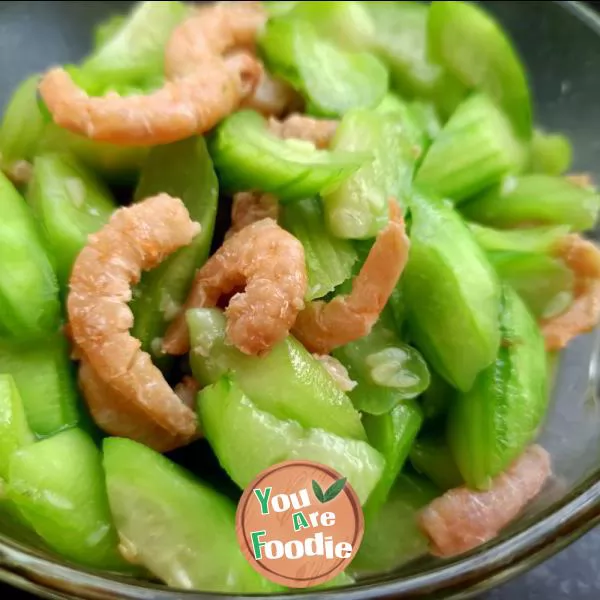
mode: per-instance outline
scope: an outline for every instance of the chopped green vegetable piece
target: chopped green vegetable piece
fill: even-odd
[[[426,109],[421,107],[426,105],[420,103],[416,103],[408,104],[396,95],[390,92],[385,96],[383,100],[375,110],[380,113],[391,116],[391,120],[387,123],[394,124],[401,140],[404,140],[404,145],[407,156],[411,156],[417,161],[424,153],[431,140],[430,135],[431,132],[429,128],[433,127],[430,121],[431,115],[427,116],[425,114]]]
[[[411,96],[418,95],[426,95],[434,86],[441,75],[443,69],[427,60],[427,23],[429,7],[419,2],[366,1],[363,5],[374,21],[377,34],[373,42],[374,48],[389,66],[394,85],[404,94]]]
[[[263,593],[279,591],[280,587],[268,581],[253,570],[240,551],[235,532],[235,506],[231,501],[165,457],[143,445],[127,439],[109,438],[104,441],[104,464],[110,508],[118,531],[142,565],[168,585],[182,589],[200,589],[206,592]]]
[[[570,232],[569,226],[564,225],[523,228],[512,230],[499,230],[468,222],[468,227],[479,244],[484,250],[489,251],[534,252],[549,252],[564,237]]]
[[[395,331],[394,324],[383,316],[375,325],[369,334],[334,350],[333,355],[347,368],[350,378],[359,384],[348,394],[357,409],[363,412],[376,415],[382,415],[388,412],[401,402],[416,397],[424,391],[429,384],[429,371],[425,362],[419,352],[402,341]]]
[[[54,124],[51,116],[44,104],[37,96],[37,83],[39,76],[35,75],[24,81],[15,93],[5,113],[3,123],[0,129],[0,152],[3,158],[2,167],[9,171],[12,164],[19,160],[30,160],[39,153],[72,153],[86,165],[111,182],[133,182],[148,148],[120,146],[108,143],[97,142],[75,134]]]
[[[461,486],[464,482],[463,478],[453,458],[448,444],[444,436],[428,434],[427,435],[419,437],[412,447],[410,454],[410,460],[412,465],[417,471],[425,476],[437,486],[440,490],[444,491]]]
[[[36,549],[42,552],[48,552],[48,547],[40,537],[35,532],[23,517],[14,503],[5,495],[6,490],[3,482],[1,490],[4,495],[0,499],[0,526],[3,536],[13,540],[18,540],[19,543],[32,549]]]
[[[406,335],[406,330],[407,308],[402,289],[402,280],[400,280],[393,291],[384,310],[392,320],[391,322],[392,326],[401,337]]]
[[[384,467],[384,458],[366,442],[343,438],[321,429],[304,429],[297,421],[283,420],[259,409],[244,393],[236,381],[226,376],[201,391],[198,398],[198,409],[202,430],[208,439],[222,466],[233,480],[243,489],[262,471],[272,465],[287,460],[313,460],[331,467],[348,479],[363,504],[379,480]]]
[[[198,413],[202,430],[225,471],[242,490],[262,471],[272,465],[285,460],[299,443],[304,434],[304,429],[297,421],[280,419],[267,412],[260,410],[242,391],[238,383],[224,376],[215,383],[203,388],[198,397]]]
[[[286,81],[297,90],[303,86],[296,68],[296,50],[295,43],[297,28],[310,30],[315,36],[316,33],[310,24],[296,20],[296,24],[287,14],[270,19],[258,39],[258,50],[269,72],[278,78]]]
[[[28,425],[22,401],[14,380],[10,374],[0,374],[0,477],[5,480],[8,476],[10,459],[15,451],[33,443],[35,439],[31,430]]]
[[[511,124],[497,107],[485,95],[473,95],[462,103],[433,142],[420,165],[415,180],[417,184],[437,194],[451,199],[458,203],[480,192],[499,181],[503,176],[521,171],[524,166],[526,151],[522,143],[515,137]]]
[[[492,264],[501,278],[515,289],[535,317],[539,319],[548,319],[565,311],[573,301],[575,280],[573,272],[561,261],[545,254],[522,253],[516,252],[494,252],[488,254]]]
[[[343,115],[352,108],[373,108],[381,101],[388,89],[388,71],[378,58],[367,52],[348,52],[322,38],[316,28],[304,19],[294,19],[288,14],[281,18],[270,20],[259,39],[259,48],[270,71],[275,75],[287,81],[302,93],[308,103],[308,111],[317,115],[334,117]]]
[[[365,162],[358,171],[352,174],[333,191],[323,194],[326,222],[331,232],[338,237],[349,239],[371,239],[387,224],[389,216],[389,198],[395,198],[402,204],[411,180],[416,160],[420,151],[404,134],[405,128],[403,116],[397,111],[380,112],[357,109],[346,114],[339,125],[330,147],[336,151],[366,153],[372,156],[372,160]]]
[[[57,334],[34,342],[1,340],[0,345],[0,373],[9,374],[14,378],[24,406],[28,423],[35,434],[41,437],[49,436],[78,423],[80,418],[77,406],[77,389],[67,341],[61,334]]]
[[[284,15],[290,12],[299,2],[299,0],[268,0],[263,3],[270,17],[279,17]]]
[[[370,376],[374,383],[380,386],[404,390],[408,388],[412,388],[417,380],[420,388],[427,382],[427,375],[415,378],[414,373],[409,373],[423,367],[423,375],[428,372],[424,366],[425,364],[418,352],[408,346],[403,348],[396,347],[386,348],[380,351],[369,354],[366,358],[366,363],[369,369]],[[408,361],[413,361],[411,365],[412,369],[406,369]],[[411,389],[410,394],[417,395],[415,391]],[[406,384],[410,382],[410,386]]]
[[[448,115],[465,94],[465,88],[445,73],[443,68],[431,62],[427,55],[427,26],[429,7],[424,3],[405,1],[400,2],[380,1],[368,1],[362,3],[370,14],[375,24],[376,35],[372,37],[371,49],[388,65],[393,86],[404,96],[411,98],[415,97],[426,98],[436,103]]]
[[[229,192],[255,189],[276,194],[281,201],[300,199],[313,196],[328,188],[334,188],[369,159],[369,154],[318,150],[309,142],[294,139],[282,140],[267,130],[267,121],[254,111],[242,110],[226,118],[218,127],[210,145],[211,152],[221,185]]]
[[[308,276],[309,287],[306,299],[308,301],[323,297],[352,276],[352,268],[357,259],[357,254],[350,242],[334,237],[325,226],[323,208],[320,200],[315,197],[290,203],[284,206],[280,218],[282,226],[301,242],[304,250]]]
[[[60,283],[65,289],[74,262],[78,254],[87,243],[88,235],[97,231],[107,222],[116,206],[110,192],[96,176],[73,157],[65,154],[45,154],[36,157],[34,161],[34,175],[27,192],[27,199],[34,213],[42,224],[54,261]]]
[[[470,391],[456,396],[450,410],[448,425],[448,441],[460,472],[469,486],[484,489],[489,485],[491,479],[503,471],[520,455],[536,434],[546,412],[549,397],[547,387],[547,368],[544,341],[537,325],[526,307],[515,292],[508,286],[504,286],[501,320],[502,342],[495,362],[481,373]]]
[[[41,233],[33,216],[23,198],[5,176],[0,173],[0,203],[2,207],[2,218],[0,222],[0,259],[2,263],[2,277],[0,281],[0,328],[13,337],[21,339],[29,339],[46,335],[58,330],[61,318],[61,308],[59,299],[57,282],[53,267],[46,253]]]
[[[432,92],[426,99],[430,101],[434,104],[441,119],[445,122],[454,114],[457,109],[469,96],[469,90],[455,77],[451,73],[444,71]]]
[[[572,163],[573,153],[573,149],[570,141],[566,136],[559,134],[550,134],[539,130],[535,130],[531,141],[530,150],[530,158],[529,171],[549,175],[558,176],[568,171]]]
[[[118,28],[112,23],[112,35],[96,48],[92,54],[81,64],[80,73],[86,79],[93,82],[100,89],[109,85],[125,84],[130,85],[142,84],[150,79],[163,76],[165,48],[173,30],[185,17],[188,10],[183,3],[175,1],[146,1],[138,3]]]
[[[455,392],[448,382],[434,371],[430,371],[430,384],[420,397],[422,410],[425,420],[436,423],[445,416]]]
[[[386,114],[392,112],[398,112],[402,114],[409,114],[410,110],[407,103],[396,94],[390,91],[385,95],[380,103],[374,109],[376,112]],[[420,136],[423,132],[417,127],[416,131]]]
[[[385,162],[383,139],[385,134],[383,117],[373,112],[364,110],[355,110],[347,114],[342,120],[331,143],[331,148],[338,151],[367,153],[373,157],[332,192],[323,196],[327,226],[333,234],[341,238],[364,239],[375,237],[380,230],[387,225],[389,212],[386,181],[384,176]]]
[[[349,586],[356,583],[355,579],[352,576],[345,571],[327,582],[310,588],[314,591],[332,589],[342,587]]]
[[[418,146],[421,150],[428,142],[429,134],[424,124],[424,120],[419,108],[414,108],[422,103],[409,103],[405,101],[396,94],[392,92],[388,92],[380,103],[374,110],[378,113],[389,115],[394,115],[402,121],[404,137],[413,145]]]
[[[378,416],[365,414],[363,421],[370,444],[381,453],[385,460],[386,464],[378,484],[371,494],[365,509],[365,515],[368,520],[380,511],[381,507],[385,502],[391,489],[407,458],[410,450],[423,422],[423,415],[419,405],[414,401],[408,400],[399,404],[386,414]]]
[[[33,75],[21,83],[14,92],[4,112],[0,129],[0,151],[3,168],[9,169],[12,164],[19,160],[31,160],[34,154],[45,125],[45,121],[40,113],[37,103],[37,87],[40,75]]]
[[[225,317],[219,309],[197,309],[188,311],[187,318],[191,341],[190,361],[195,378],[202,386],[216,382],[221,376],[231,372],[235,374],[236,380],[258,409],[271,413],[279,420],[293,419],[306,428],[319,428],[341,437],[366,440],[366,436],[358,413],[347,396],[342,392],[321,363],[306,351],[303,346],[291,336],[276,346],[265,357],[253,357],[245,355],[225,341]]]
[[[76,85],[90,95],[102,95],[102,92],[106,89],[106,85],[92,77],[87,76],[78,65],[72,64],[68,64],[63,67]],[[46,105],[42,96],[38,94],[39,105],[42,113],[49,123],[53,121],[52,114]]]
[[[312,429],[305,432],[304,436],[299,443],[293,444],[290,455],[285,459],[294,460],[311,460],[331,467],[345,477],[352,486],[363,506],[381,477],[385,465],[385,461],[379,452],[366,442],[341,437],[320,429]]]
[[[510,41],[501,27],[487,12],[470,2],[448,1],[433,1],[429,10],[428,31],[428,43],[430,56],[442,65],[469,88],[480,90],[491,96],[504,110],[513,123],[516,130],[521,137],[530,138],[532,129],[532,109],[526,73],[522,64]]]
[[[417,123],[413,109],[409,107],[410,113],[391,111],[384,115],[383,159],[384,175],[387,193],[398,201],[402,209],[404,209],[407,195],[410,191],[416,166],[423,156],[429,143],[428,135],[423,129],[419,140],[416,134]]]
[[[100,452],[88,436],[80,429],[71,429],[46,440],[38,442],[18,450],[11,458],[8,488],[8,496],[15,504],[21,514],[47,544],[62,555],[76,562],[92,567],[114,570],[128,570],[132,569],[118,553],[119,540],[113,525],[108,505]]]
[[[110,182],[119,183],[131,183],[135,181],[142,164],[148,152],[148,147],[122,146],[105,142],[98,142],[78,135],[60,127],[53,123],[49,123],[46,127],[40,140],[37,152],[42,153],[69,152],[100,176]]]
[[[419,101],[413,101],[408,105],[415,121],[426,134],[428,144],[435,139],[442,129],[442,124],[438,115],[435,107],[432,103]]]
[[[196,270],[206,261],[211,246],[218,204],[218,181],[203,137],[195,137],[153,148],[144,164],[135,194],[135,202],[162,193],[166,193],[183,201],[192,219],[201,224],[201,231],[187,247],[181,249],[153,270],[143,274],[141,281],[136,288],[131,306],[134,317],[133,335],[142,342],[142,349],[150,354],[160,366],[165,367],[166,361],[160,350],[160,342],[169,324],[185,300]]]
[[[409,260],[402,277],[402,290],[409,312],[409,321],[414,341],[426,359],[450,384],[464,391],[469,390],[479,372],[492,363],[496,356],[500,340],[498,321],[500,306],[500,289],[498,277],[462,220],[448,203],[429,199],[416,191],[410,202],[412,223],[411,230],[411,247]]]
[[[390,571],[401,565],[428,553],[429,540],[418,528],[417,516],[419,511],[441,494],[438,490],[424,478],[402,472],[395,483],[386,502],[377,516],[366,523],[365,533],[360,549],[351,565],[351,570],[359,575],[380,574],[384,571]]]
[[[584,231],[592,228],[596,222],[600,205],[600,196],[595,189],[583,188],[563,178],[537,174],[509,177],[486,193],[461,207],[463,214],[471,220],[501,228],[528,225],[545,224],[568,225],[574,231]]]
[[[308,21],[314,28],[319,37],[327,39],[347,50],[366,50],[372,38],[376,35],[375,27],[370,15],[361,2],[349,0],[343,2],[322,0],[314,1],[306,0],[295,4],[291,9],[285,13],[288,18]]]

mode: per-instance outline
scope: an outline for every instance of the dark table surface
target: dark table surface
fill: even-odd
[[[567,599],[574,600],[595,599],[600,598],[600,529],[596,529],[586,535],[579,541],[551,559],[529,572],[483,596],[480,600],[560,600]]]

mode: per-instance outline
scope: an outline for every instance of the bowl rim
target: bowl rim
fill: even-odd
[[[600,466],[558,503],[544,509],[534,522],[527,520],[514,532],[499,537],[485,545],[451,560],[436,563],[433,567],[418,573],[398,576],[392,572],[349,586],[323,591],[306,591],[301,595],[308,600],[317,600],[326,596],[330,599],[364,600],[368,598],[420,598],[442,592],[447,599],[467,598],[480,593],[521,573],[555,554],[600,523]],[[206,600],[212,598],[267,598],[271,600],[282,600],[298,594],[294,592],[264,596],[258,595],[238,595],[175,589],[156,584],[135,582],[117,574],[109,576],[77,566],[72,566],[37,551],[0,533],[0,581],[42,597],[66,600],[81,598],[88,600],[105,600],[119,598],[126,600]],[[600,36],[600,15],[578,0],[555,0],[554,2],[577,18]],[[600,328],[595,333],[592,363],[596,363],[600,356]],[[597,385],[600,373],[593,372],[594,394],[600,389]]]
[[[305,591],[301,597],[311,600],[317,600],[322,598],[360,600],[368,598],[417,598],[444,591],[446,598],[466,598],[482,592],[530,568],[564,548],[600,522],[600,469],[586,479],[561,501],[559,508],[552,506],[544,510],[541,518],[531,525],[524,524],[517,533],[497,540],[452,560],[441,563],[429,570],[399,578],[392,573],[376,582],[366,582],[325,591]],[[150,583],[139,584],[118,575],[110,578],[93,571],[71,566],[40,554],[0,534],[0,579],[11,585],[44,597],[65,599],[78,598],[93,600],[106,600],[117,597],[126,600],[206,600],[210,598],[267,598],[271,600],[284,600],[298,594],[293,592],[271,595],[239,595],[174,589]]]

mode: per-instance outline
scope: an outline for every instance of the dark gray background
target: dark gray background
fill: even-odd
[[[98,2],[52,2],[42,1],[13,3],[0,1],[0,72],[2,76],[2,86],[0,90],[0,106],[4,105],[12,89],[23,77],[24,73],[32,73],[46,68],[50,62],[60,63],[72,61],[73,57],[72,47],[85,47],[89,42],[89,23],[94,22],[94,15],[103,13]],[[559,600],[566,599],[579,600],[600,598],[600,529],[588,534],[575,544],[555,557],[524,575],[483,596],[481,600]],[[69,39],[65,39],[57,26],[67,15],[71,23],[74,19],[82,25],[70,32]],[[0,584],[0,598],[14,597],[21,600],[32,599],[29,595],[12,590]],[[43,47],[51,50],[52,57],[41,52],[39,40],[43,40]],[[113,2],[117,11],[129,2]],[[600,63],[594,63],[589,69],[599,69]]]

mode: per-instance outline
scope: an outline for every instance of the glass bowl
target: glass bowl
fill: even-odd
[[[520,518],[496,540],[472,552],[449,561],[425,559],[392,572],[367,579],[350,588],[305,594],[309,598],[324,597],[345,599],[434,597],[463,598],[482,592],[536,564],[566,546],[600,521],[600,409],[598,405],[600,336],[598,331],[576,340],[562,356],[556,378],[553,404],[539,441],[552,453],[555,476],[552,482]],[[600,64],[600,19],[581,3],[536,1],[520,2],[492,1],[483,3],[510,31],[527,65],[535,98],[537,122],[547,129],[565,132],[575,142],[575,171],[588,171],[600,180],[600,80],[597,69]],[[0,52],[1,100],[5,103],[16,84],[27,75],[57,63],[72,63],[87,51],[93,24],[113,11],[125,11],[129,2],[76,1],[32,2],[0,2]],[[9,521],[0,522],[0,580],[38,595],[53,598],[153,600],[205,599],[219,595],[173,590],[158,585],[144,584],[79,568],[37,548]]]

